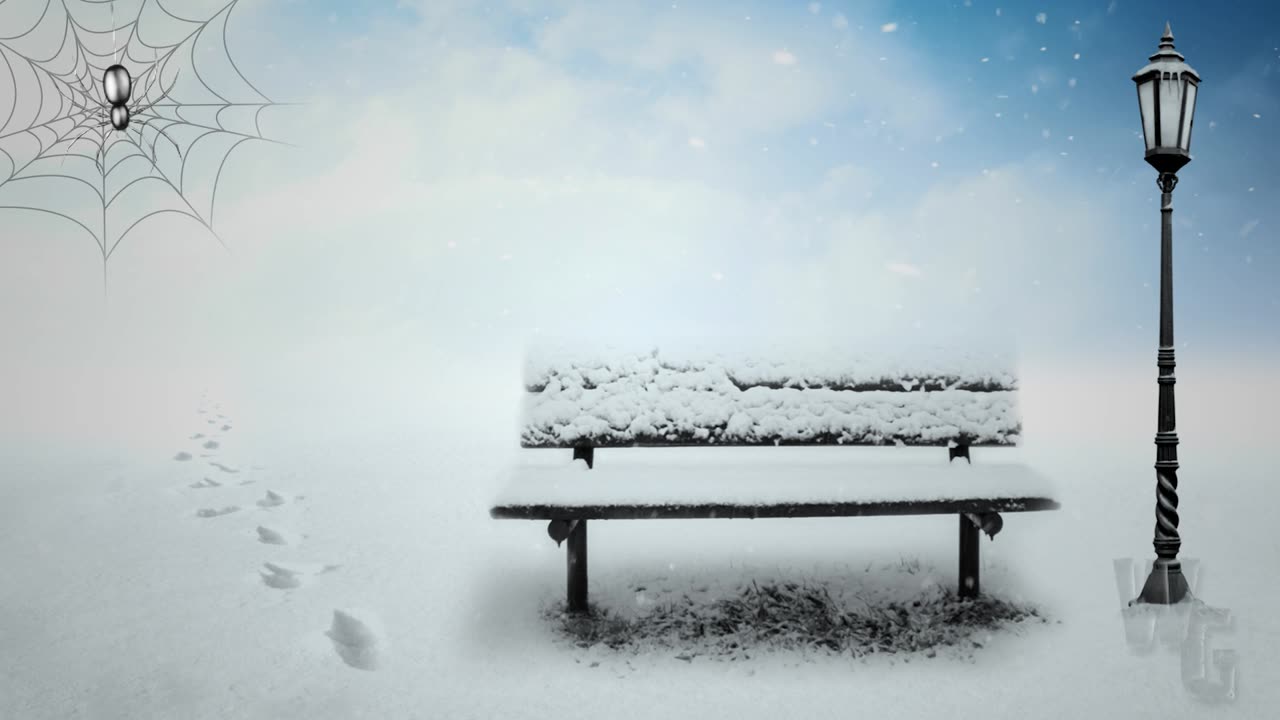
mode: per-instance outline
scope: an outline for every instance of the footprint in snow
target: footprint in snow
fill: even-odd
[[[206,436],[202,433],[197,433],[190,437],[191,440],[198,440],[203,438]]]
[[[193,457],[190,453],[183,451],[176,454],[173,459],[176,461],[184,462],[185,461],[190,461]]]
[[[339,569],[339,565],[320,565],[309,563],[294,563],[282,564],[266,562],[259,574],[265,584],[275,589],[295,589],[301,586],[304,577],[322,575]]]
[[[204,443],[202,447],[206,449],[212,450],[220,448],[220,443],[215,440],[209,440]]]
[[[236,512],[241,509],[237,506],[227,506],[220,509],[208,508],[201,509],[196,512],[196,516],[203,518],[212,518]]]
[[[217,462],[211,462],[210,465],[225,473],[239,473],[238,469],[227,466]]]
[[[258,501],[257,505],[264,508],[276,507],[284,504],[286,500],[283,496],[273,491],[268,490],[264,499]]]
[[[222,484],[212,480],[211,478],[205,477],[202,480],[192,484],[188,487],[199,489],[220,487]]]
[[[223,432],[230,431],[232,428],[232,426],[228,424],[225,424],[219,429]]]
[[[299,587],[301,583],[298,571],[271,563],[264,563],[265,572],[260,571],[263,582],[270,587],[277,589],[294,589]]]
[[[279,545],[286,545],[290,544],[288,536],[282,532],[263,526],[257,526],[257,531],[259,542],[266,544]]]
[[[330,628],[325,634],[330,638],[339,657],[349,666],[357,669],[369,671],[377,670],[382,664],[383,648],[385,644],[378,622],[371,614],[357,611],[335,610]]]

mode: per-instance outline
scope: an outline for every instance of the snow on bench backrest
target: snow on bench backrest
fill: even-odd
[[[855,350],[723,352],[681,348],[629,350],[606,347],[585,351],[552,345],[533,349],[527,357],[525,381],[527,393],[521,444],[527,448],[609,447],[657,445],[947,445],[953,442],[975,445],[1017,445],[1021,428],[1011,354],[920,346],[894,354]]]

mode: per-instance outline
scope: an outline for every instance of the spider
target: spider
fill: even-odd
[[[167,97],[177,80],[177,73],[168,89],[163,91],[159,97],[145,105],[140,104],[150,93],[158,81],[159,72],[153,66],[151,81],[145,89],[141,98],[130,107],[129,104],[132,98],[133,79],[127,69],[119,64],[114,64],[104,71],[102,82],[103,94],[107,102],[101,103],[98,110],[104,121],[101,126],[111,125],[116,131],[126,131],[132,118],[146,111]]]
[[[134,81],[128,70],[122,64],[113,64],[104,71],[101,84],[106,103],[99,102],[96,109],[73,103],[80,109],[100,119],[100,123],[88,125],[72,142],[72,147],[89,132],[110,126],[117,132],[125,132],[132,123],[144,127],[147,122],[133,119],[167,98],[176,83],[180,72],[176,73],[167,90],[162,88],[160,96],[145,105],[141,104],[159,82],[160,66],[153,66],[142,74],[152,74],[142,95],[130,108]],[[100,166],[106,148],[101,148],[95,160]],[[162,129],[161,135],[173,142]]]

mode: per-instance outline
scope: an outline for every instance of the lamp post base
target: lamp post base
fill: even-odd
[[[1173,560],[1157,559],[1139,597],[1131,602],[1131,605],[1139,603],[1169,605],[1181,602],[1189,593],[1189,587],[1181,568],[1180,562]]]

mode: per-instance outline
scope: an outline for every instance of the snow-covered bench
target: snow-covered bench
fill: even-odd
[[[526,411],[521,440],[522,448],[571,450],[573,456],[532,452],[508,472],[505,487],[490,513],[493,518],[549,520],[548,532],[557,543],[567,540],[569,610],[587,610],[587,521],[599,519],[765,518],[948,514],[959,517],[959,594],[972,597],[979,593],[979,529],[993,538],[1004,524],[999,513],[1057,509],[1049,482],[1015,458],[1021,427],[1016,404],[1016,381],[1007,361],[993,354],[922,349],[897,358],[846,352],[786,356],[662,351],[637,352],[607,351],[590,354],[532,353],[526,371]],[[621,448],[678,447],[662,451]]]

